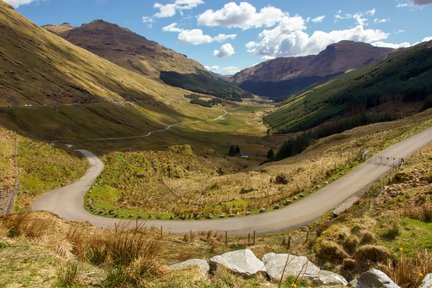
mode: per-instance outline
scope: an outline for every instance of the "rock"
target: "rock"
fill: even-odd
[[[315,280],[316,283],[322,285],[340,285],[347,286],[348,284],[347,280],[342,276],[336,273],[330,271],[322,270],[319,273],[318,279]]]
[[[372,269],[364,273],[357,279],[350,282],[350,285],[357,288],[372,288],[370,287],[379,288],[400,288],[397,284],[392,281],[385,273],[379,270],[375,269]]]
[[[430,273],[426,275],[422,282],[421,286],[418,288],[432,288],[432,273]]]
[[[210,258],[210,271],[213,272],[220,266],[221,266],[234,273],[243,276],[251,276],[261,272],[267,272],[264,263],[255,256],[253,252],[249,248],[244,250],[239,250],[227,253]]]
[[[290,180],[290,177],[287,175],[282,173],[277,175],[274,181],[275,184],[288,184]]]
[[[307,257],[301,256],[296,256],[288,254],[281,254],[269,253],[263,256],[263,261],[267,270],[267,273],[271,280],[276,281],[280,281],[282,274],[286,277],[287,276],[298,276],[314,280],[319,278],[320,269],[306,258]]]
[[[191,259],[189,260],[169,266],[169,270],[176,270],[186,268],[192,266],[196,266],[200,269],[204,276],[208,276],[210,269],[210,267],[206,260],[199,259]]]

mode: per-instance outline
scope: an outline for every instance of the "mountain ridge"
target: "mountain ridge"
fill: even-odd
[[[349,41],[345,40],[328,46],[317,55],[297,57],[278,58],[264,62],[239,72],[230,79],[244,89],[252,93],[262,96],[267,96],[277,101],[283,100],[291,95],[322,81],[328,80],[349,70],[356,69],[375,62],[385,59],[394,49],[376,47],[366,43]]]
[[[199,63],[190,59],[186,56],[171,49],[167,48],[136,33],[127,28],[99,19],[88,23],[83,24],[78,27],[73,27],[69,29],[65,29],[65,23],[60,25],[44,25],[42,27],[54,33],[75,45],[85,49],[122,67],[157,80],[159,79],[160,72],[165,71],[171,71],[184,74],[207,70]]]

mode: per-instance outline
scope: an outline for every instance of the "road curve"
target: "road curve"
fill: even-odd
[[[368,187],[392,169],[391,167],[373,164],[372,160],[355,167],[351,172],[305,198],[281,209],[257,215],[225,219],[186,221],[168,220],[140,220],[139,223],[147,226],[162,227],[164,231],[170,231],[176,233],[186,233],[191,230],[195,232],[212,230],[220,232],[225,231],[232,235],[246,234],[252,231],[259,233],[268,233],[294,229],[311,223],[325,213],[336,207],[347,199]],[[116,225],[128,225],[132,227],[136,226],[136,221],[109,218],[93,215],[84,209],[84,196],[104,168],[102,161],[94,154],[85,150],[77,150],[88,159],[90,166],[84,176],[73,184],[48,192],[34,202],[32,207],[34,211],[44,210],[52,212],[68,220],[79,221],[87,221],[98,227],[111,229]],[[406,158],[428,144],[432,143],[432,126],[406,140],[391,146],[374,157],[376,160],[378,156]]]

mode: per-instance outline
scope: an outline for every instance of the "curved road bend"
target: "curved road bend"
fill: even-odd
[[[146,226],[163,227],[163,230],[179,233],[186,233],[190,231],[207,231],[211,230],[221,232],[226,231],[230,234],[245,234],[254,230],[258,233],[268,233],[294,229],[309,224],[338,205],[379,179],[393,168],[392,167],[375,165],[369,161],[358,166],[349,173],[307,197],[284,208],[261,214],[235,218],[207,220],[188,221],[140,220],[140,224],[145,224]],[[79,221],[88,221],[96,226],[111,229],[116,225],[130,225],[134,227],[136,222],[132,220],[107,218],[94,215],[84,210],[84,196],[96,179],[104,169],[104,165],[100,159],[91,152],[84,150],[77,150],[87,157],[90,166],[86,174],[76,182],[65,187],[57,189],[47,193],[35,201],[32,207],[33,211],[44,210],[52,212],[68,220]],[[406,158],[428,144],[432,142],[432,126],[406,140],[392,146],[375,156],[397,157]]]

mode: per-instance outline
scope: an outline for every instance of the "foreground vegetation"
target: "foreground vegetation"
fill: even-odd
[[[432,86],[429,80],[432,72],[432,58],[429,47],[432,44],[426,44],[393,54],[382,62],[348,73],[326,83],[311,89],[285,102],[279,109],[265,117],[266,122],[270,125],[274,133],[283,133],[303,131],[317,126],[329,120],[337,120],[341,117],[351,117],[364,114],[366,118],[378,114],[393,118],[415,113],[419,110],[428,108],[431,102]]]
[[[340,216],[335,218],[325,215],[316,223],[308,227],[287,233],[259,236],[254,240],[247,237],[228,237],[212,232],[177,235],[141,227],[127,231],[118,226],[116,231],[104,231],[85,224],[66,222],[48,213],[23,213],[0,219],[0,282],[7,285],[58,287],[278,287],[278,283],[270,283],[260,275],[247,278],[236,276],[224,270],[219,270],[209,278],[205,278],[198,269],[192,268],[175,271],[168,270],[167,265],[194,258],[208,259],[212,256],[236,249],[250,247],[258,257],[270,252],[305,255],[321,268],[339,272],[350,280],[372,267],[383,270],[402,287],[417,287],[424,276],[432,271],[431,255],[432,251],[432,198],[430,192],[432,181],[432,172],[429,165],[432,158],[432,145],[428,145],[408,160],[404,166],[370,189],[360,201]],[[288,278],[280,287],[314,287],[309,283],[301,279]]]
[[[217,153],[185,146],[172,146],[166,151],[130,152],[109,153],[102,158],[107,167],[87,196],[87,209],[97,214],[110,217],[157,219],[213,219],[249,215],[283,207],[311,193],[323,185],[336,179],[347,172],[361,161],[361,156],[365,149],[375,153],[422,130],[432,124],[431,112],[429,110],[415,116],[397,121],[371,125],[358,128],[320,140],[300,155],[281,161],[260,166],[250,166],[246,171],[242,165],[253,160],[227,157]],[[262,151],[262,160],[267,151]]]
[[[349,278],[370,267],[378,267],[384,271],[403,287],[418,287],[424,275],[432,271],[431,255],[432,251],[432,197],[431,193],[432,175],[430,164],[432,157],[432,144],[421,150],[408,160],[407,164],[384,179],[370,190],[357,204],[337,218],[315,227],[318,236],[311,246],[318,263],[327,267],[338,270]]]
[[[85,172],[87,168],[87,161],[81,158],[79,154],[69,150],[64,146],[57,148],[50,144],[37,141],[24,137],[18,136],[18,156],[20,190],[15,207],[16,211],[29,209],[36,197],[55,188],[64,186],[81,177]],[[16,135],[0,127],[0,164],[0,187],[7,195],[11,194],[15,187],[15,168],[14,164],[15,156]]]

